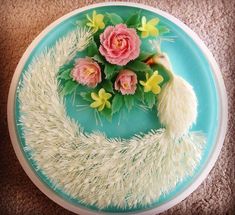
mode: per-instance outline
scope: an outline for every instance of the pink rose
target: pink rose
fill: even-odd
[[[115,88],[117,91],[121,91],[121,92],[123,95],[134,94],[136,90],[137,78],[137,76],[133,71],[126,69],[120,71],[115,81]]]
[[[88,87],[92,87],[92,88],[97,86],[97,84],[101,82],[101,70],[99,65],[89,57],[85,57],[87,58],[81,58],[76,61],[75,66],[71,72],[71,74],[74,80],[83,85],[87,85]]]
[[[127,28],[125,24],[119,24],[114,27],[115,26],[110,26],[106,28],[104,32],[100,35],[100,39],[101,45],[99,49],[100,53],[105,57],[107,61],[113,64],[122,65],[120,66],[126,65],[129,61],[133,60],[139,56],[140,50],[140,44],[141,42],[137,34],[135,29],[131,28]]]

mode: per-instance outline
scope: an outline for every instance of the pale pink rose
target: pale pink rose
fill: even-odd
[[[74,80],[83,85],[87,85],[88,87],[92,87],[92,88],[97,86],[97,84],[101,82],[101,71],[100,67],[97,62],[93,61],[91,58],[87,57],[85,58],[81,58],[76,61],[75,66],[71,72],[71,74]]]
[[[126,69],[120,71],[115,81],[115,86],[114,86],[116,90],[121,92],[122,95],[125,95],[134,94],[136,90],[137,78],[137,76],[133,71]]]
[[[114,27],[115,26],[110,26],[106,28],[104,32],[100,35],[100,39],[101,45],[99,48],[100,53],[105,57],[107,61],[113,64],[122,65],[120,66],[126,65],[129,61],[133,60],[139,56],[140,50],[140,46],[141,42],[137,34],[135,29],[131,28],[126,28],[128,27],[124,24],[119,24]]]

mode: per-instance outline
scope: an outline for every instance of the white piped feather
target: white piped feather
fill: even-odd
[[[164,85],[161,92],[158,96],[158,102],[157,106],[158,112],[158,116],[161,123],[165,126],[168,133],[172,138],[176,138],[180,137],[188,132],[192,125],[196,122],[197,114],[197,98],[193,89],[191,85],[187,81],[180,77],[176,75],[172,72],[172,68],[168,57],[166,53],[162,53],[154,56],[154,62],[159,65],[163,66],[165,70],[169,75],[170,81]]]
[[[158,115],[160,122],[164,125],[171,136],[175,137],[179,137],[187,133],[192,125],[192,124],[196,122],[197,112],[197,99],[194,91],[191,85],[179,76],[174,76],[174,78],[167,83],[166,83],[158,97],[158,103],[157,107],[158,111]]]

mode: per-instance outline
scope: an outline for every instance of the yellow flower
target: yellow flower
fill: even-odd
[[[141,35],[142,38],[148,37],[149,35],[152,36],[157,36],[159,33],[158,28],[157,30],[156,26],[159,22],[159,19],[158,18],[154,18],[150,20],[149,19],[148,23],[145,16],[143,16],[141,22],[142,20],[142,26],[137,29],[142,32]]]
[[[98,110],[98,111],[102,111],[105,107],[110,108],[111,108],[111,103],[107,100],[110,99],[112,95],[110,93],[106,93],[106,91],[102,88],[101,88],[98,93],[99,94],[97,94],[93,92],[92,91],[91,96],[94,101],[94,102],[90,104],[90,107],[95,108],[99,109]]]
[[[104,15],[100,14],[97,14],[95,10],[94,10],[92,15],[92,19],[89,15],[86,15],[86,16],[89,21],[86,25],[94,29],[95,32],[99,30],[99,29],[103,29],[105,26],[104,21],[103,23]]]
[[[148,92],[152,91],[155,94],[159,94],[161,90],[161,87],[158,85],[163,81],[163,77],[161,75],[160,76],[156,70],[149,78],[149,74],[146,74],[146,82],[142,81],[140,81],[140,84],[144,86],[144,92]]]

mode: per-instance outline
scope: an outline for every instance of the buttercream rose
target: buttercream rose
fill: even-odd
[[[110,26],[106,28],[104,32],[100,35],[100,39],[101,45],[99,48],[100,53],[106,58],[106,60],[112,64],[120,65],[121,66],[126,65],[129,61],[133,60],[139,56],[140,50],[140,46],[141,42],[137,34],[135,29],[131,28],[126,28],[128,27],[124,24],[119,24],[115,26]]]
[[[71,74],[74,80],[83,85],[85,85],[92,88],[97,86],[97,84],[101,82],[101,71],[100,67],[97,62],[93,61],[91,58],[87,57],[85,58],[80,58],[76,61],[75,66],[71,72]]]
[[[137,76],[133,71],[126,69],[120,71],[115,81],[115,86],[114,86],[117,91],[120,91],[122,95],[134,94],[136,90],[137,78]]]

